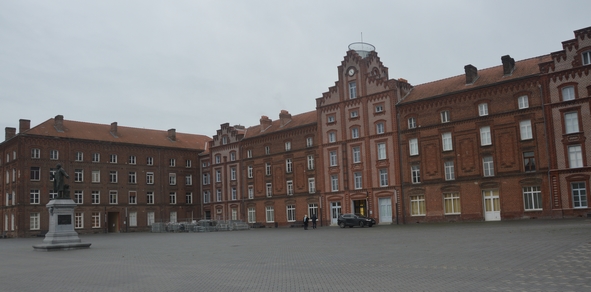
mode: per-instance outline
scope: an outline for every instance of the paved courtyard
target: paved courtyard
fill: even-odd
[[[591,219],[569,219],[565,220],[525,220],[517,221],[439,224],[415,224],[356,228],[320,227],[315,230],[284,228],[274,228],[204,233],[133,233],[86,235],[81,236],[82,241],[92,243],[91,249],[49,252],[34,251],[31,245],[40,244],[43,238],[0,239],[0,291],[316,291],[591,291]]]

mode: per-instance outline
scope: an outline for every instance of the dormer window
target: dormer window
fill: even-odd
[[[354,81],[350,82],[349,83],[349,95],[350,99],[355,99],[357,97],[356,92],[356,82]]]
[[[591,51],[587,51],[582,53],[582,64],[585,65],[590,65],[591,63]]]

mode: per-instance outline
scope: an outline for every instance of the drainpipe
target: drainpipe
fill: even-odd
[[[399,175],[400,187],[401,191],[400,194],[400,200],[402,216],[402,224],[405,224],[404,197],[404,188],[403,177],[402,172],[403,174],[402,152],[401,150],[402,148],[400,136],[400,130],[401,132],[400,125],[400,115],[397,111],[397,123],[398,133],[397,133],[399,152],[398,150],[399,156]],[[396,209],[397,225],[398,223],[399,214],[398,209],[398,198],[396,201]]]

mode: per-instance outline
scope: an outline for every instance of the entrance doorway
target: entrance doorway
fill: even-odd
[[[341,212],[341,202],[331,202],[331,225],[337,225],[338,223],[338,217],[340,216]]]
[[[108,223],[107,221],[108,227],[108,233],[118,233],[119,231],[119,213],[117,212],[109,212],[108,215]]]
[[[379,223],[392,223],[392,209],[391,198],[379,198]]]
[[[353,212],[354,214],[358,214],[364,216],[368,216],[367,207],[367,202],[364,198],[363,200],[353,200],[352,202],[353,208]]]
[[[485,221],[501,221],[500,212],[500,206],[499,195],[498,190],[482,190],[484,202],[484,213]]]

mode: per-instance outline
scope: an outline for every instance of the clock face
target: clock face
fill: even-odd
[[[352,67],[348,72],[349,76],[353,76],[355,73],[355,71]]]

